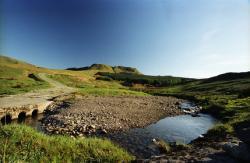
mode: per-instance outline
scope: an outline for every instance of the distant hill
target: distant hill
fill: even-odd
[[[126,73],[141,74],[136,68],[121,66],[113,66],[113,67],[109,65],[103,64],[93,64],[90,66],[83,67],[77,68],[68,68],[67,70],[79,71],[86,70],[98,70],[103,72],[120,73]]]
[[[113,71],[112,67],[108,65],[102,64],[93,64],[90,66],[83,67],[77,68],[72,67],[74,68],[67,68],[66,70],[80,71],[85,70],[98,70],[109,71]]]
[[[203,80],[204,83],[207,83],[219,81],[228,81],[232,80],[243,79],[250,78],[250,71],[246,72],[234,73],[232,72],[221,74],[220,75],[209,78]]]
[[[250,72],[232,73],[227,73],[223,74],[213,77],[205,79],[201,79],[187,78],[171,76],[154,76],[139,74],[128,73],[120,72],[115,73],[105,72],[98,72],[100,73],[95,74],[101,76],[96,79],[102,80],[106,80],[108,81],[110,80],[123,81],[123,85],[130,86],[134,84],[141,84],[151,86],[159,87],[163,87],[177,85],[189,83],[193,83],[194,85],[201,84],[212,84],[220,82],[229,82],[235,80],[241,80],[244,82],[243,78],[244,79],[250,79]]]
[[[97,78],[103,80],[108,80],[108,79],[112,80],[123,81],[123,84],[127,86],[130,86],[134,84],[138,84],[149,85],[158,87],[169,86],[186,83],[189,82],[194,81],[197,79],[187,78],[178,77],[168,76],[154,76],[138,74],[126,73],[120,72],[122,73],[114,73],[104,72],[100,72],[96,74],[102,76],[102,78]]]
[[[250,78],[250,72],[232,73],[232,72],[223,74],[209,78],[205,79],[196,79],[179,77],[169,76],[154,76],[144,75],[139,72],[136,68],[121,66],[113,66],[102,64],[93,64],[90,66],[78,68],[69,68],[66,70],[72,70],[74,71],[59,70],[55,70],[44,68],[38,67],[34,65],[12,58],[0,55],[0,94],[15,94],[15,92],[24,92],[46,86],[46,83],[43,83],[37,79],[36,74],[41,73],[64,75],[63,80],[66,80],[66,76],[72,76],[76,79],[82,80],[85,82],[100,84],[99,80],[112,81],[112,83],[116,82],[125,86],[140,86],[142,85],[152,87],[165,87],[177,85],[187,84],[186,90],[198,91],[202,91],[215,90],[215,86],[221,84],[222,82],[227,83],[232,83],[231,86],[227,85],[231,91],[237,91],[242,90],[243,86],[248,87]],[[226,84],[222,84],[224,85],[216,88],[217,91],[222,89],[227,91]],[[78,72],[83,70],[87,70],[83,72]],[[95,71],[87,71],[89,70],[97,70]],[[245,85],[246,82],[248,85]]]

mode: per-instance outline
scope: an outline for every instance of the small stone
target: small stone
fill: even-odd
[[[201,134],[200,136],[199,134],[199,138],[203,138],[205,137]]]
[[[103,134],[107,134],[108,132],[104,129],[102,129],[101,132]]]
[[[90,125],[89,128],[91,129],[95,129],[97,127],[94,125]]]
[[[229,142],[224,143],[224,145],[222,147],[228,154],[235,158],[247,161],[250,161],[250,155],[249,157],[250,150],[249,150],[247,145],[244,143],[240,141],[239,141],[235,143]]]

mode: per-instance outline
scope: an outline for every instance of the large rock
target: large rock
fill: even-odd
[[[231,156],[239,160],[250,161],[250,150],[246,143],[245,143],[241,141],[236,141],[234,142],[229,142],[223,143],[222,148]]]

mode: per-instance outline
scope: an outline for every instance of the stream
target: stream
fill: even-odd
[[[138,128],[132,129],[126,132],[120,132],[109,134],[106,137],[110,139],[120,145],[126,149],[130,152],[134,154],[139,158],[147,158],[153,155],[159,155],[161,154],[158,148],[152,141],[152,139],[160,139],[169,142],[175,142],[187,144],[201,135],[206,133],[208,129],[209,129],[217,122],[214,118],[209,115],[203,114],[199,114],[199,117],[193,117],[190,115],[183,115],[172,117],[168,117],[161,120],[154,124],[152,124],[144,128]]]
[[[29,126],[39,131],[43,131],[43,130],[41,126],[41,121],[39,121],[43,118],[43,114],[38,114],[35,116],[30,116],[17,120],[19,119],[15,119],[11,121],[11,123],[20,124],[24,124]]]
[[[159,155],[161,154],[159,150],[156,145],[152,141],[152,139],[160,139],[169,142],[177,142],[187,144],[201,135],[204,134],[212,127],[217,123],[216,119],[209,115],[199,113],[198,116],[194,117],[189,114],[181,115],[173,117],[168,117],[164,118],[153,124],[149,125],[144,128],[137,128],[131,129],[125,132],[121,132],[109,133],[105,135],[101,136],[102,137],[107,138],[111,140],[126,149],[131,153],[135,155],[139,158],[148,158],[153,155]],[[15,120],[11,122],[18,123],[23,123],[32,127],[40,131],[42,131],[40,119],[42,119],[43,115],[39,114],[34,117],[27,117],[21,121]],[[180,105],[181,109],[191,109],[195,108],[195,104],[190,102],[185,102]]]

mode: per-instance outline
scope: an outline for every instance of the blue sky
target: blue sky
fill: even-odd
[[[250,6],[248,0],[21,0],[2,0],[1,17],[1,40],[0,52],[1,54],[13,57],[41,66],[52,68],[80,67],[89,65],[95,63],[103,63],[113,65],[120,65],[136,67],[145,74],[156,75],[168,75],[203,78],[226,72],[250,71],[249,37],[249,16],[248,14]]]

